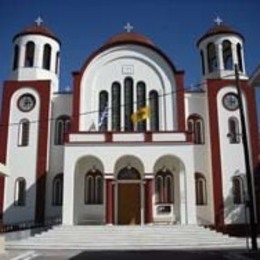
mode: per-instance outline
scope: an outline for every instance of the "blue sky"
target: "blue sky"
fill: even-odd
[[[116,34],[124,31],[123,26],[129,21],[134,27],[134,32],[142,33],[148,37],[168,56],[178,69],[185,69],[185,85],[198,84],[201,78],[201,67],[199,53],[196,47],[196,40],[212,26],[214,18],[218,15],[222,18],[224,22],[243,34],[246,40],[244,48],[247,73],[251,75],[254,70],[260,63],[260,35],[259,31],[260,19],[260,0],[184,0],[180,1],[170,0],[0,0],[0,82],[7,79],[10,72],[12,52],[12,37],[34,21],[40,15],[43,19],[45,25],[51,29],[62,42],[61,55],[61,89],[72,85],[71,72],[79,69],[90,54],[104,43],[107,39]]]

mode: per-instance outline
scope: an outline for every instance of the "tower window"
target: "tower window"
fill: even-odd
[[[238,119],[234,117],[232,117],[228,119],[228,128],[229,132],[227,136],[228,136],[231,144],[241,143],[240,142],[239,125]]]
[[[222,46],[223,46],[222,50],[223,48],[223,55],[224,69],[227,70],[232,70],[233,68],[233,62],[232,53],[231,42],[227,40],[224,40]]]
[[[232,179],[232,184],[233,202],[235,204],[242,204],[244,199],[243,196],[243,181],[241,177],[237,176]]]
[[[15,45],[14,52],[13,66],[13,70],[16,70],[18,66],[19,60],[20,50],[18,45]]]
[[[121,94],[121,87],[119,83],[118,82],[114,82],[112,85],[112,130],[116,131],[120,131],[121,123],[121,112],[120,114],[121,106],[121,98],[120,100]]]
[[[149,92],[149,100],[151,112],[150,121],[150,130],[153,131],[159,131],[159,101],[158,92],[155,90],[153,90]]]
[[[203,51],[200,51],[201,60],[202,68],[202,74],[205,75],[205,66],[204,59],[204,55]]]
[[[190,115],[188,119],[188,132],[189,130],[192,134],[194,144],[203,144],[205,140],[204,139],[204,123],[202,118],[198,115]]]
[[[35,48],[35,44],[31,41],[26,44],[25,59],[25,61],[24,66],[27,67],[32,67],[34,66],[34,62]]]
[[[53,192],[52,197],[53,205],[57,206],[61,206],[62,205],[63,193],[63,174],[59,174],[57,175],[56,175],[53,181]]]
[[[28,146],[29,144],[29,138],[30,126],[30,122],[26,119],[22,119],[19,124],[18,135],[18,146]]]
[[[195,173],[195,182],[196,200],[196,205],[206,205],[207,203],[206,183],[206,179],[205,178],[202,174],[198,173]]]
[[[51,62],[51,46],[49,44],[45,44],[44,46],[43,59],[43,68],[49,70],[50,70]]]
[[[15,198],[14,205],[17,206],[25,206],[26,202],[26,182],[24,178],[18,178],[15,182]]]
[[[85,204],[102,204],[103,202],[103,179],[102,174],[98,171],[94,171],[92,170],[88,172],[85,177]]]
[[[64,143],[66,134],[69,132],[70,128],[71,121],[69,116],[63,115],[56,119],[55,126],[55,144],[58,145],[63,145]]]
[[[238,67],[241,72],[243,72],[242,57],[242,51],[241,44],[238,43],[236,47],[237,53]]]
[[[216,52],[216,48],[214,44],[213,43],[209,43],[207,47],[208,64],[208,69],[209,73],[216,71],[218,68]]]

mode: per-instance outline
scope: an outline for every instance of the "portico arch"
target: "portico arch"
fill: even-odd
[[[105,196],[104,173],[104,166],[101,160],[95,156],[88,155],[82,157],[76,162],[75,166],[74,183],[75,181],[74,198],[74,220],[75,224],[101,224],[105,222]],[[91,191],[87,190],[91,188]],[[99,194],[96,193],[99,192]],[[102,198],[99,197],[102,196]]]
[[[185,168],[184,164],[181,159],[173,155],[164,155],[157,159],[153,167],[155,180],[154,181],[154,221],[162,222],[166,222],[177,223],[182,224],[187,223],[186,204],[186,183]]]

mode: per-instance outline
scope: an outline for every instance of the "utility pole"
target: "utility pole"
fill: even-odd
[[[235,75],[237,94],[239,109],[241,123],[241,127],[242,141],[244,152],[244,157],[246,173],[247,187],[248,198],[249,218],[250,231],[251,243],[251,249],[256,251],[257,249],[257,226],[255,203],[254,183],[253,175],[252,174],[250,164],[250,157],[248,145],[247,133],[245,117],[242,98],[240,86],[239,77],[238,65],[236,63],[235,66]]]

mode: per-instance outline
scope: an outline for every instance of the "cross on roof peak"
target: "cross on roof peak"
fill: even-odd
[[[134,28],[128,21],[127,23],[124,27],[124,28],[128,34],[129,33],[134,29],[132,28]]]
[[[218,26],[222,24],[223,20],[218,16],[214,19],[214,22],[217,24],[215,25],[219,25]]]
[[[35,21],[35,22],[37,26],[41,26],[43,22],[43,19],[39,16]]]

